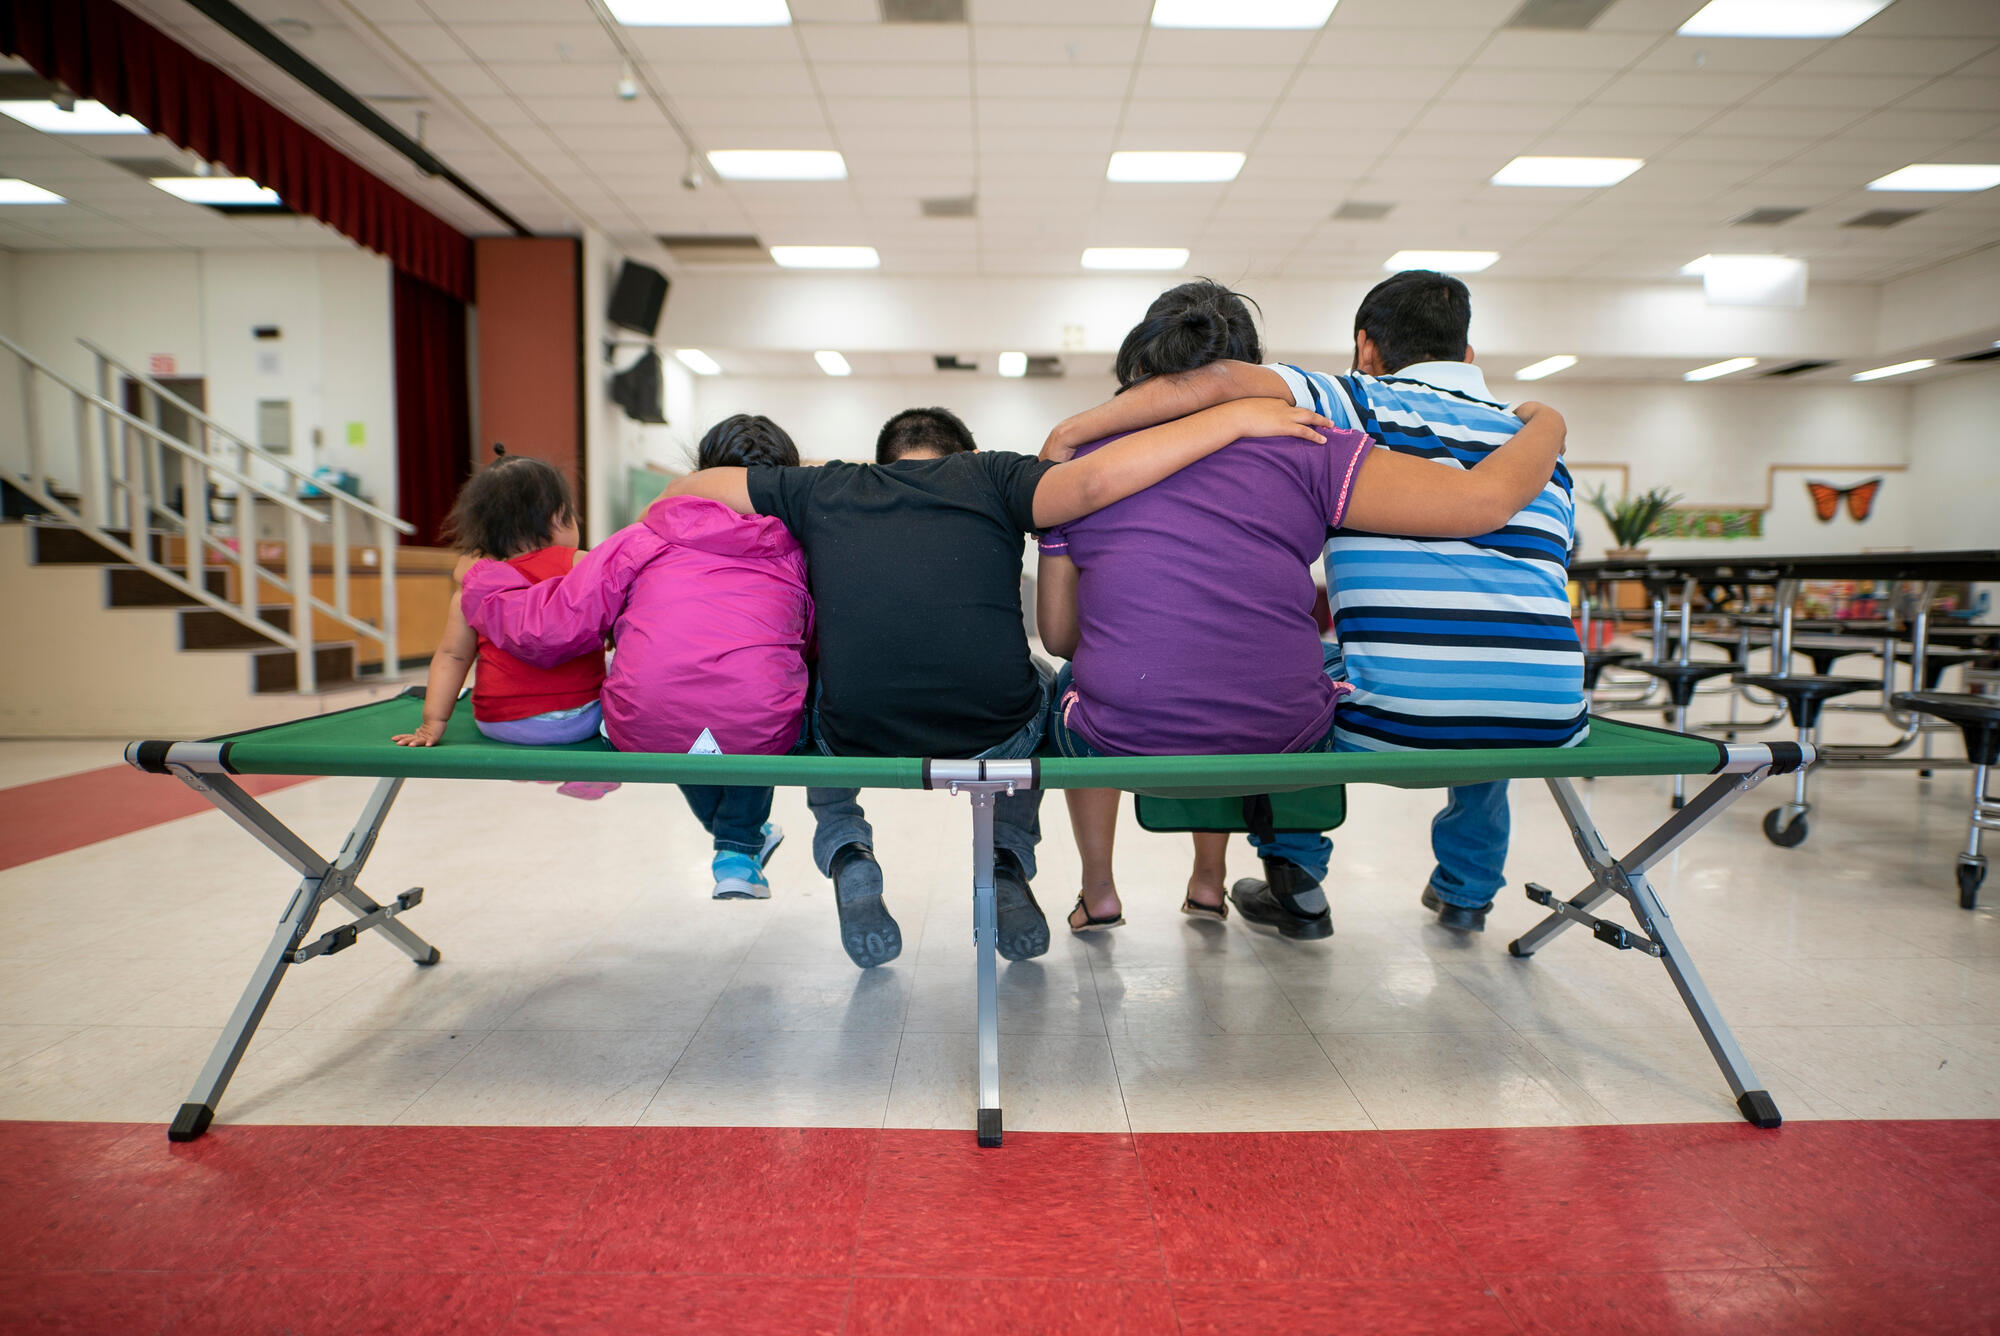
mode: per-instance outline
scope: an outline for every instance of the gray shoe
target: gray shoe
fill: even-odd
[[[994,857],[994,874],[998,953],[1009,961],[1019,961],[1038,957],[1046,953],[1050,944],[1049,927],[1015,856],[1010,851],[996,850]]]
[[[899,927],[884,905],[881,869],[868,846],[849,843],[836,852],[831,862],[843,948],[857,966],[866,969],[884,964],[900,955],[902,941]]]

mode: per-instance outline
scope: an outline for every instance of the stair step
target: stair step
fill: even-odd
[[[204,607],[183,609],[180,615],[180,648],[185,651],[255,649],[267,647],[276,643],[271,635],[247,627],[223,613]],[[287,606],[269,606],[259,608],[258,619],[270,624],[276,631],[287,633],[291,630],[291,608]]]
[[[32,528],[33,538],[32,561],[39,565],[62,564],[117,564],[126,562],[127,558],[104,546],[86,532],[64,525],[37,525]],[[156,560],[161,558],[162,534],[147,534],[150,545],[149,555]],[[108,535],[139,550],[132,542],[129,529],[106,529]]]
[[[179,607],[200,606],[198,600],[142,568],[130,566],[107,566],[106,571],[106,605],[110,607]],[[223,568],[203,571],[205,588],[219,599],[228,597],[228,574]]]
[[[290,649],[275,648],[252,654],[252,691],[258,694],[273,694],[299,691],[296,654]],[[314,646],[314,661],[317,686],[322,689],[353,683],[356,679],[356,647],[351,642]]]

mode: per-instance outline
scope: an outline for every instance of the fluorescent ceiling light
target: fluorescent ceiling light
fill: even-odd
[[[1759,360],[1752,357],[1737,357],[1694,369],[1683,374],[1684,381],[1693,382],[1705,381],[1725,376],[1755,366]]]
[[[1804,260],[1776,254],[1708,254],[1688,263],[1679,271],[1684,275],[1702,277],[1705,299],[1712,305],[1767,306],[1800,306],[1804,305],[1809,268]]]
[[[1866,189],[1877,191],[1973,192],[1986,190],[2000,184],[2000,164],[1912,164],[1870,182]]]
[[[722,367],[702,349],[677,349],[674,356],[685,366],[696,373],[705,376],[713,376],[721,373]]]
[[[65,111],[48,99],[34,100],[0,100],[0,113],[44,132],[62,134],[150,134],[145,124],[129,116],[119,115],[95,100],[78,100],[72,110]]]
[[[1887,7],[1891,0],[1712,0],[1677,29],[1679,35],[1698,37],[1789,38],[1832,38],[1842,36]]]
[[[1623,180],[1644,165],[1644,159],[1547,156],[1520,156],[1515,158],[1491,178],[1491,185],[1524,187],[1599,188],[1610,186]]]
[[[1336,6],[1337,0],[1156,0],[1151,19],[1152,26],[1167,28],[1238,29],[1315,29],[1323,26]]]
[[[626,26],[781,26],[790,24],[791,18],[785,0],[606,0],[616,21]]]
[[[828,376],[844,377],[851,374],[851,366],[839,351],[821,350],[814,353],[815,361]]]
[[[1407,270],[1430,270],[1442,273],[1478,273],[1488,268],[1499,259],[1499,253],[1492,251],[1450,250],[1402,250],[1393,254],[1384,264],[1384,272],[1399,272]]]
[[[844,180],[848,176],[843,156],[838,151],[740,149],[710,151],[707,156],[711,165],[722,178],[734,180],[790,181],[799,180]]]
[[[65,198],[19,178],[0,178],[0,205],[28,205],[61,204],[68,202]]]
[[[151,184],[190,203],[208,205],[241,206],[276,206],[282,203],[276,192],[244,177],[190,177],[150,177]]]
[[[1566,369],[1576,364],[1578,357],[1571,355],[1555,355],[1534,363],[1522,368],[1515,373],[1514,378],[1519,381],[1533,381],[1541,379]]]
[[[768,249],[774,262],[781,267],[794,268],[842,269],[870,269],[880,267],[879,255],[873,247],[863,246],[773,246]]]
[[[1010,378],[1019,378],[1025,375],[1027,360],[1026,353],[1018,351],[1007,351],[999,354],[997,363],[999,376]]]
[[[1163,271],[1176,270],[1185,266],[1190,252],[1185,248],[1092,247],[1084,250],[1081,257],[1081,264],[1085,269]]]
[[[1111,154],[1106,179],[1115,182],[1226,182],[1235,179],[1246,159],[1242,152],[1118,151]]]
[[[1936,364],[1936,360],[1927,358],[1909,361],[1877,368],[1852,375],[1851,380],[1855,382],[1864,382],[1894,376],[1928,368]]]

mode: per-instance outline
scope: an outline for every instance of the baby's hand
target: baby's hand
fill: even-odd
[[[1300,408],[1287,401],[1274,398],[1247,398],[1232,401],[1218,410],[1229,414],[1237,426],[1237,435],[1242,438],[1294,437],[1317,444],[1325,444],[1323,432],[1332,430],[1334,424],[1327,418],[1309,409]]]
[[[398,745],[418,747],[428,747],[440,744],[445,724],[426,720],[414,732],[392,736],[392,741]]]

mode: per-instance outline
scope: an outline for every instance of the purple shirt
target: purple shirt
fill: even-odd
[[[1040,543],[1044,553],[1071,557],[1078,569],[1079,645],[1072,661],[1076,688],[1060,703],[1069,726],[1104,752],[1129,755],[1274,753],[1299,750],[1317,743],[1331,725],[1338,693],[1324,670],[1310,566],[1319,558],[1328,529],[1340,526],[1369,437],[1354,431],[1333,431],[1322,448],[1295,438],[1243,439],[1189,466],[1146,491],[1052,530]]]

